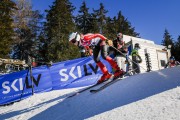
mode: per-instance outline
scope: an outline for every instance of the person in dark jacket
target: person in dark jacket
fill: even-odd
[[[118,33],[117,36],[118,37],[114,40],[113,41],[113,46],[118,50],[114,50],[114,54],[116,59],[116,61],[119,67],[124,71],[126,71],[125,60],[126,62],[126,55],[128,51],[128,49],[125,45],[125,41],[123,39],[123,34],[122,33]]]

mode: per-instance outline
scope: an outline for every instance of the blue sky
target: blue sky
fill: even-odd
[[[98,9],[99,9],[99,4],[102,2],[104,5],[106,10],[108,10],[107,16],[113,17],[116,16],[119,11],[121,11],[123,15],[127,18],[133,27],[135,27],[135,31],[139,33],[140,33],[140,37],[145,39],[152,40],[157,44],[161,44],[161,40],[162,41],[165,28],[167,29],[174,40],[178,40],[177,39],[180,34],[180,7],[179,9],[180,4],[180,0],[85,0],[87,4],[87,7],[91,10],[93,9],[91,8]],[[54,0],[32,0],[33,8],[33,9],[40,10],[43,14],[45,9],[49,9],[49,6],[51,6]],[[70,0],[71,3],[76,7],[75,14],[76,14],[79,9],[79,8],[84,0]]]

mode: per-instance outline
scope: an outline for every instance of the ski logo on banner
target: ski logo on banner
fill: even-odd
[[[81,71],[81,67],[80,66],[72,67],[68,73],[68,69],[63,69],[59,70],[59,74],[61,77],[60,81],[64,82],[67,81],[68,81],[69,77],[72,77],[74,79],[81,78],[82,76],[82,70],[83,72],[84,71],[85,76],[92,75],[93,73],[92,72],[88,72],[87,65],[85,65],[87,64],[83,65],[83,70],[82,69]],[[98,68],[97,64],[95,68],[91,63],[89,64],[88,65],[92,71],[96,74],[98,70]],[[77,75],[74,74],[77,73]]]
[[[19,78],[19,79],[12,80],[14,81],[11,83],[8,81],[4,81],[2,84],[2,86],[4,90],[2,92],[3,94],[7,94],[11,92],[13,90],[17,92],[23,90],[23,85],[24,87],[23,82],[23,78]],[[38,87],[40,81],[41,75],[40,73],[37,78],[36,80],[33,75],[32,79],[34,84]],[[28,78],[27,76],[25,79],[26,90],[27,89],[33,88],[32,87],[31,83],[30,85],[31,82]]]

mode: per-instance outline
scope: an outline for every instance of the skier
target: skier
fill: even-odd
[[[94,60],[102,72],[103,74],[99,80],[98,80],[97,84],[101,83],[106,80],[110,78],[112,78],[112,74],[109,73],[106,67],[100,60],[100,53],[102,57],[102,58],[106,60],[115,70],[114,74],[114,78],[121,77],[119,76],[123,75],[123,71],[121,70],[120,69],[117,64],[112,58],[108,56],[107,49],[107,44],[106,42],[107,38],[100,34],[95,34],[89,33],[84,35],[82,34],[76,33],[78,32],[74,32],[69,35],[69,41],[75,45],[78,46],[93,46],[93,56]]]
[[[166,68],[170,67],[174,67],[178,65],[180,65],[180,63],[179,62],[175,60],[174,56],[171,56],[168,62],[165,67]]]
[[[113,41],[113,45],[117,50],[115,50],[114,53],[116,57],[116,60],[118,65],[122,70],[126,71],[125,64],[126,59],[126,55],[128,51],[127,46],[126,48],[125,43],[123,39],[123,34],[122,33],[118,33],[117,36],[118,37],[114,40]],[[117,51],[118,50],[121,51],[121,53]]]
[[[140,48],[139,43],[136,43],[134,46],[134,48],[131,53],[133,62],[132,66],[134,70],[134,75],[136,73],[140,73],[140,69],[139,64],[140,62],[141,64],[142,60],[138,52],[138,51]]]

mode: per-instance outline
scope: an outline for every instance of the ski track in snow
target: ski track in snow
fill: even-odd
[[[78,95],[71,98],[66,99],[68,95],[72,94],[73,91],[77,90],[77,88],[73,89],[58,90],[44,93],[36,94],[33,96],[8,106],[0,107],[0,120],[5,120],[3,119],[12,120],[28,120],[26,119],[35,120],[41,120],[39,119],[48,120],[80,120],[84,119],[91,120],[180,120],[180,66],[179,67],[166,69],[160,71],[156,71],[145,74],[135,75],[118,82],[97,93],[93,94],[88,91]]]

